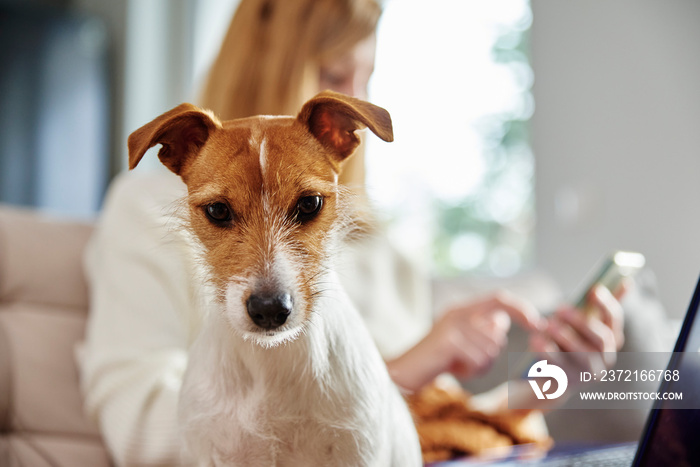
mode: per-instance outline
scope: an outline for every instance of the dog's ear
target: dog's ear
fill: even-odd
[[[191,104],[184,103],[165,113],[132,133],[128,139],[129,161],[129,169],[134,169],[142,158],[148,149],[158,144],[163,145],[158,154],[161,162],[173,172],[180,175],[190,159],[197,154],[214,129],[221,128],[221,124],[211,113],[206,112]]]
[[[304,104],[297,118],[303,124],[307,126],[309,130],[321,144],[332,151],[337,156],[337,163],[350,156],[360,143],[359,137],[355,134],[355,130],[367,127],[381,139],[388,142],[393,141],[393,129],[390,115],[385,109],[353,97],[331,91],[323,91]]]

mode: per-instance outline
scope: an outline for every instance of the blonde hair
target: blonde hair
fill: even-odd
[[[291,115],[299,111],[303,103],[319,91],[320,63],[347,51],[374,32],[381,12],[379,5],[373,0],[241,0],[227,32],[219,53],[210,71],[201,99],[202,106],[209,108],[225,120],[260,114]]]
[[[274,115],[294,115],[299,111],[303,103],[319,91],[320,66],[324,61],[341,55],[375,32],[382,11],[376,0],[241,0],[227,32],[218,55],[211,68],[200,101],[201,106],[212,110],[224,120],[261,114]],[[345,169],[341,182],[353,185],[362,185],[364,181],[364,153],[359,151]]]

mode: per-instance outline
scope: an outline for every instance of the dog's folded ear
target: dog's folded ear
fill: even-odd
[[[212,131],[221,127],[221,123],[211,114],[191,104],[183,103],[153,120],[132,133],[128,139],[129,161],[129,169],[135,168],[148,149],[158,144],[163,145],[158,154],[160,161],[174,173],[181,175],[189,160],[196,155],[207,140]]]
[[[393,129],[390,115],[385,109],[353,97],[331,91],[323,91],[304,104],[297,118],[303,124],[307,126],[309,130],[321,144],[332,151],[340,162],[352,154],[359,144],[360,140],[354,131],[366,127],[383,140],[389,142],[393,141]]]

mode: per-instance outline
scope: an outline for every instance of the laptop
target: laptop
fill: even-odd
[[[649,466],[661,467],[670,466],[700,466],[700,445],[697,441],[697,435],[700,431],[700,409],[668,409],[669,402],[657,401],[651,411],[632,464],[636,467]],[[696,319],[700,305],[700,279],[697,284],[674,349],[674,353],[668,368],[672,370],[678,370],[683,377],[676,381],[661,383],[660,391],[682,392],[685,399],[684,404],[700,408],[700,368],[697,364],[697,358],[690,358],[685,356],[700,351],[700,320]]]
[[[610,466],[659,467],[700,466],[700,443],[697,438],[700,431],[700,409],[677,409],[669,408],[669,402],[657,400],[650,411],[641,439],[637,442],[595,447],[571,447],[565,446],[554,449],[543,458],[535,459],[523,459],[527,454],[526,447],[521,448],[517,446],[508,458],[490,459],[468,458],[432,464],[436,467],[517,466],[563,467],[568,466]],[[684,397],[683,406],[700,408],[700,366],[697,358],[685,358],[685,352],[696,353],[700,350],[700,319],[696,320],[700,303],[700,280],[699,278],[674,349],[674,353],[668,366],[669,371],[678,370],[682,377],[677,381],[662,382],[658,392],[682,392]]]

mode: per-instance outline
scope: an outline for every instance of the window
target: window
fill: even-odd
[[[379,30],[376,70],[370,85],[371,100],[390,111],[394,122],[395,142],[388,144],[369,137],[367,151],[368,191],[383,220],[387,221],[390,238],[405,251],[421,252],[418,260],[431,266],[438,276],[470,272],[506,276],[518,272],[531,260],[533,236],[534,163],[528,140],[527,122],[534,109],[531,88],[533,78],[527,55],[527,42],[532,16],[528,0],[497,0],[486,2],[471,0],[395,0],[387,2]]]

